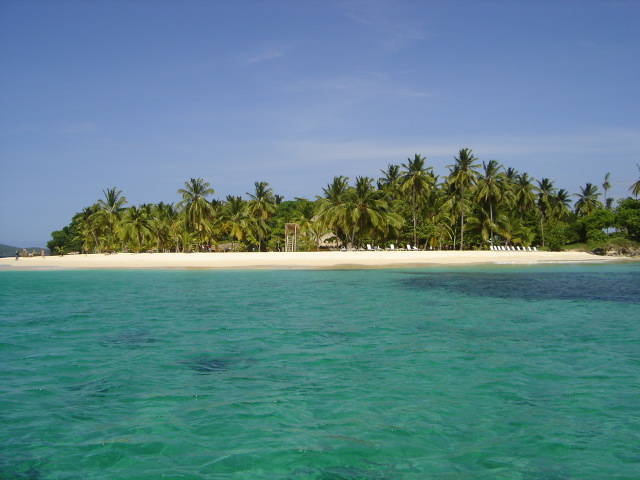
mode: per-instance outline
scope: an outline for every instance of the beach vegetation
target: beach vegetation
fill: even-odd
[[[613,238],[640,242],[640,201],[636,198],[619,199],[616,204],[608,195],[611,183],[608,173],[603,183],[604,203],[596,183],[587,183],[575,193],[557,187],[550,178],[537,179],[492,160],[480,162],[467,147],[456,154],[446,176],[435,175],[425,156],[416,154],[404,163],[388,164],[378,179],[357,175],[354,180],[342,175],[335,176],[314,199],[298,198],[287,200],[275,193],[267,182],[257,180],[246,196],[229,195],[223,200],[216,199],[210,183],[199,177],[189,179],[177,192],[177,203],[129,205],[122,191],[115,187],[103,190],[102,197],[76,214],[68,225],[54,232],[48,246],[54,255],[73,252],[102,253],[116,252],[277,251],[285,250],[285,225],[296,224],[296,249],[307,251],[335,248],[356,249],[406,248],[431,249],[488,249],[493,246],[526,247],[535,246],[552,250],[567,248],[604,249]],[[630,189],[634,196],[638,194],[634,183]]]

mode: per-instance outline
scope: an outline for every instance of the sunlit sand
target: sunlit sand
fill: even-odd
[[[495,264],[529,264],[579,262],[604,262],[629,260],[623,257],[600,256],[583,252],[534,252],[512,251],[499,252],[489,251],[374,251],[338,252],[294,252],[210,253],[133,253],[74,255],[38,257],[24,257],[17,260],[10,257],[0,259],[0,269],[138,269],[190,269],[194,268],[211,269],[239,269],[378,268],[410,266]]]

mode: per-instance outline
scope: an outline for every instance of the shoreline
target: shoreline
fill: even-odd
[[[0,271],[33,270],[120,269],[330,269],[363,268],[402,268],[436,266],[508,264],[510,265],[530,265],[556,263],[605,263],[638,260],[628,257],[601,256],[584,252],[534,252],[512,251],[499,252],[489,251],[373,251],[337,252],[257,252],[201,253],[130,253],[74,255],[38,257],[22,257],[16,261],[14,257],[0,258]]]

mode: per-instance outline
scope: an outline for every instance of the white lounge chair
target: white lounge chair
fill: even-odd
[[[366,246],[366,250],[369,251],[373,251],[373,250],[370,244],[367,244]]]

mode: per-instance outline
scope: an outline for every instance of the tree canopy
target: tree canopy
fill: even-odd
[[[290,201],[275,193],[266,181],[256,181],[252,192],[247,192],[245,197],[230,194],[223,201],[212,198],[216,191],[202,178],[192,178],[176,191],[177,203],[129,205],[122,191],[114,187],[103,190],[103,198],[84,208],[72,218],[70,224],[53,233],[48,246],[54,254],[70,252],[156,251],[163,252],[242,250],[283,250],[285,223],[299,224],[298,248],[309,250],[324,248],[363,248],[368,244],[378,248],[409,245],[422,249],[485,249],[494,244],[527,246],[535,245],[559,248],[563,241],[594,241],[607,236],[609,229],[637,240],[640,230],[640,201],[631,197],[619,200],[616,207],[606,193],[611,185],[608,172],[602,185],[605,202],[600,201],[601,194],[596,183],[588,183],[572,196],[578,198],[572,206],[571,194],[548,178],[537,179],[492,160],[480,162],[469,148],[459,150],[443,179],[435,175],[425,156],[416,154],[404,163],[388,165],[379,178],[335,176],[315,199],[297,198]],[[637,198],[639,186],[637,181],[628,188]]]

